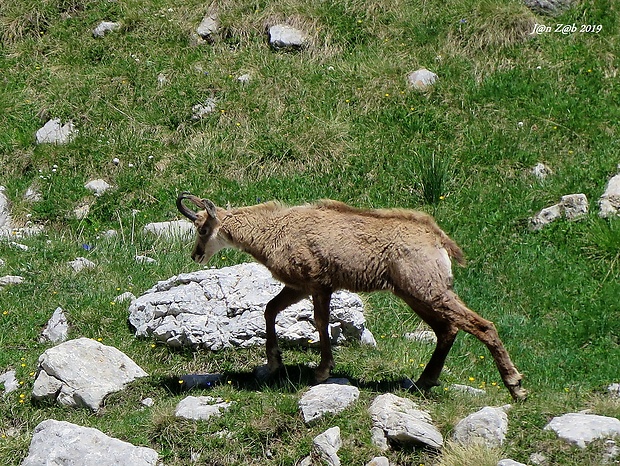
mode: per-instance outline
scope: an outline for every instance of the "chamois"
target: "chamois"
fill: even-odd
[[[331,293],[339,289],[361,292],[388,290],[405,301],[437,334],[437,344],[429,362],[416,382],[407,379],[406,388],[426,390],[439,385],[438,379],[458,331],[463,330],[473,335],[486,345],[491,353],[504,383],[515,400],[525,399],[527,393],[521,386],[521,375],[513,364],[492,322],[484,319],[466,306],[452,289],[451,258],[464,265],[463,253],[456,243],[443,232],[430,215],[418,211],[399,209],[362,210],[334,200],[323,200],[313,204],[289,207],[273,202],[231,209],[216,207],[209,199],[201,199],[188,193],[180,193],[176,202],[179,211],[193,222],[198,231],[192,254],[193,261],[204,265],[218,250],[231,247],[247,252],[269,269],[273,276],[284,284],[283,290],[268,303],[265,310],[267,370],[273,375],[283,366],[275,328],[276,315],[282,310],[308,296],[312,296],[315,322],[320,338],[321,362],[315,372],[317,382],[326,381],[334,364],[328,330]],[[185,205],[184,199],[203,209],[196,212]]]

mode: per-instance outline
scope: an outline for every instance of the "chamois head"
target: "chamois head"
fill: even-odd
[[[213,202],[207,199],[201,199],[184,191],[177,197],[176,204],[178,209],[182,214],[193,222],[197,229],[196,241],[192,253],[192,258],[196,263],[205,264],[222,247],[215,239],[219,228],[220,222],[217,217],[216,207]],[[196,212],[188,208],[183,202],[185,198],[203,210]]]

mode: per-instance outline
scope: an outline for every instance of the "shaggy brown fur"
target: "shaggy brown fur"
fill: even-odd
[[[459,330],[464,330],[475,336],[489,348],[504,382],[514,399],[524,399],[527,393],[520,386],[521,376],[511,361],[493,324],[466,307],[452,290],[451,258],[462,264],[464,260],[462,250],[439,227],[430,215],[416,211],[397,209],[361,210],[333,200],[322,200],[315,204],[289,207],[273,202],[228,210],[215,207],[210,201],[183,193],[177,200],[178,209],[195,223],[198,233],[192,256],[196,262],[204,264],[221,248],[232,247],[245,251],[267,267],[285,287],[265,308],[268,368],[271,373],[278,371],[282,364],[275,331],[275,318],[280,311],[308,296],[312,296],[315,310],[315,323],[320,336],[321,362],[316,372],[318,382],[327,379],[334,364],[328,335],[329,305],[332,292],[339,289],[361,292],[388,290],[400,297],[433,329],[438,338],[436,349],[420,377],[411,387],[425,389],[436,385],[448,353]],[[183,204],[185,198],[205,210],[194,213]]]

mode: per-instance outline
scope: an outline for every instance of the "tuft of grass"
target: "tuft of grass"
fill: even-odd
[[[470,445],[463,445],[450,441],[445,444],[442,454],[435,465],[440,466],[469,466],[473,464],[481,466],[496,466],[499,461],[503,458],[501,449],[488,447],[482,444],[475,443]]]
[[[434,150],[430,155],[424,152],[416,154],[418,177],[421,188],[421,192],[424,202],[430,205],[436,206],[446,197],[451,174],[452,174],[449,160],[446,156],[436,155]]]

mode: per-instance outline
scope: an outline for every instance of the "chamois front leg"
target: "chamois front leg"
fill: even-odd
[[[267,367],[268,372],[266,376],[276,373],[282,366],[281,352],[278,346],[277,337],[275,327],[275,323],[278,313],[289,306],[298,302],[308,295],[300,290],[285,286],[280,293],[270,300],[266,306],[264,315],[266,323],[266,345]]]
[[[313,300],[315,325],[319,334],[321,354],[321,361],[319,366],[315,372],[316,381],[319,383],[323,382],[329,378],[331,370],[334,366],[328,326],[329,326],[329,318],[331,294],[331,290],[326,290],[312,295]]]

